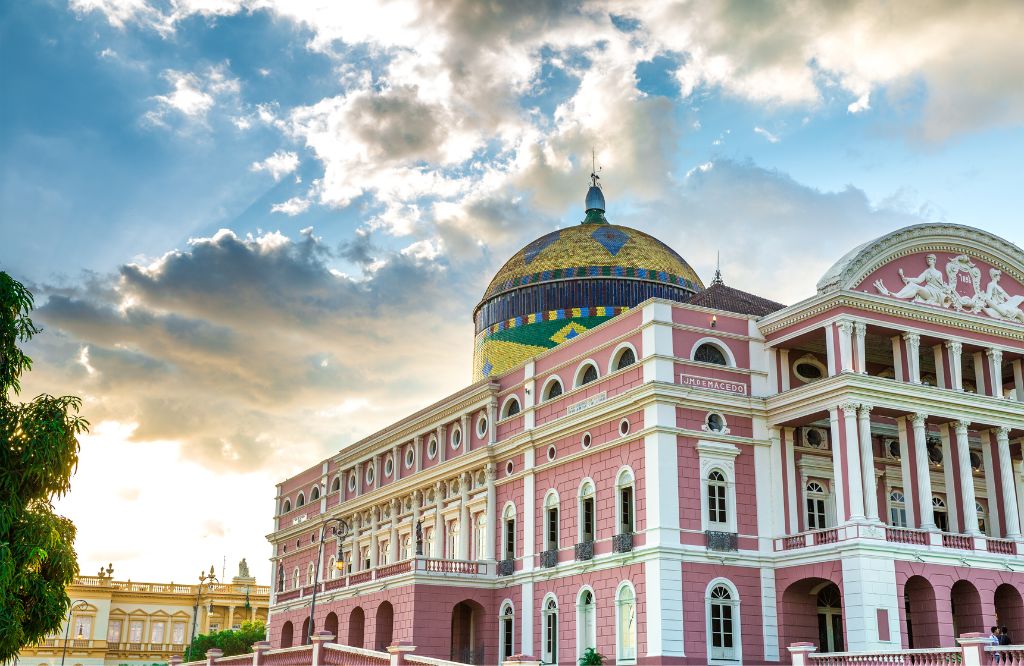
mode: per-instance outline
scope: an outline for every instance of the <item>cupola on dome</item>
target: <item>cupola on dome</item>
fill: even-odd
[[[556,346],[652,297],[686,302],[705,287],[686,261],[666,244],[643,232],[627,227],[608,223],[605,217],[605,196],[593,174],[593,182],[586,196],[586,218],[580,224],[551,232],[531,242],[510,258],[495,275],[474,311],[476,339],[474,355],[474,379],[505,372],[541,352]]]

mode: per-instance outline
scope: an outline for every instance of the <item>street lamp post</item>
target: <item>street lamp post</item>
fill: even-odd
[[[73,611],[78,604],[89,605],[85,600],[76,600],[71,603],[68,612],[68,620],[65,632],[65,639],[62,653],[61,666],[65,666],[64,665],[69,638],[70,628],[73,618]],[[81,634],[76,635],[76,639],[81,638]]]
[[[211,565],[209,573],[201,572],[199,576],[199,584],[197,588],[196,600],[194,605],[193,622],[190,640],[188,648],[188,660],[191,660],[192,655],[193,643],[195,638],[197,626],[199,602],[204,583],[214,584],[218,582],[215,574],[213,565]]]
[[[342,518],[328,518],[322,522],[320,533],[318,551],[318,555],[314,570],[313,591],[309,620],[308,630],[309,634],[305,638],[311,642],[314,629],[314,616],[316,603],[317,591],[319,584],[320,565],[323,557],[323,549],[327,525],[333,522],[338,524],[335,533],[339,539],[339,552],[335,567],[341,560],[341,542],[347,534],[348,526]]]

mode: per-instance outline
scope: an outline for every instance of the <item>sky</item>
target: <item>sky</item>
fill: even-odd
[[[76,545],[84,574],[113,561],[118,579],[189,582],[212,563],[230,578],[242,556],[266,584],[275,483],[471,381],[472,311],[492,275],[514,251],[551,229],[580,222],[593,153],[600,168],[610,221],[647,231],[672,246],[708,281],[719,255],[726,284],[790,304],[812,295],[819,276],[851,247],[908,224],[940,221],[976,226],[1024,246],[1020,157],[1024,148],[1024,9],[1019,2],[705,2],[639,1],[593,2],[431,0],[343,3],[324,0],[47,0],[0,3],[0,264],[36,294],[35,319],[45,330],[28,345],[35,364],[22,393],[79,394],[90,427],[70,494],[56,503],[80,528]]]

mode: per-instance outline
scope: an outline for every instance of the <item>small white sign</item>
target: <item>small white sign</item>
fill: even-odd
[[[570,416],[577,413],[604,402],[607,398],[607,392],[602,392],[584,400],[568,406],[567,411],[567,415]]]
[[[745,384],[737,382],[730,381],[684,374],[680,374],[680,384],[693,387],[742,395],[747,395],[747,388]]]

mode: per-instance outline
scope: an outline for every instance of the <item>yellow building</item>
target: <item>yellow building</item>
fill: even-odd
[[[67,666],[118,666],[128,664],[164,664],[173,655],[181,655],[189,643],[193,629],[193,612],[199,595],[197,634],[239,627],[243,621],[257,619],[266,622],[270,587],[258,585],[249,575],[243,559],[239,573],[230,583],[183,584],[173,583],[150,583],[114,580],[112,566],[95,576],[79,576],[67,590],[73,605],[69,612],[70,624],[37,645],[22,649],[17,661],[27,666],[44,665],[59,666],[65,646],[65,630],[69,630],[64,661]]]

